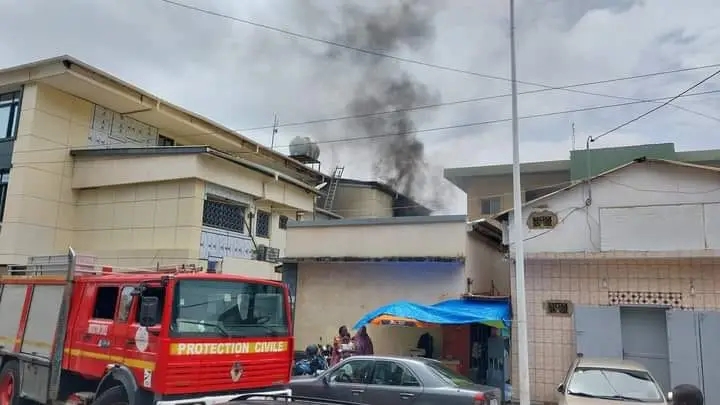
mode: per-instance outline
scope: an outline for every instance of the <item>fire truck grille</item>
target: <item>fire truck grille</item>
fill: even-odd
[[[205,362],[170,362],[167,366],[167,371],[165,375],[165,390],[167,394],[190,392],[198,388],[205,392],[256,388],[280,385],[288,381],[289,371],[288,359],[268,358],[263,357],[258,358]],[[238,360],[243,371],[234,383],[231,371]]]

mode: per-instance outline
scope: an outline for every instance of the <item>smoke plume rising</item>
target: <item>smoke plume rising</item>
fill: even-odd
[[[424,144],[416,135],[418,116],[429,113],[408,112],[407,109],[418,106],[439,103],[440,95],[418,80],[404,69],[403,63],[389,58],[334,48],[327,50],[326,56],[336,61],[345,59],[349,67],[359,78],[352,91],[346,107],[348,114],[368,117],[350,120],[345,125],[354,138],[366,136],[368,140],[356,141],[376,148],[376,157],[373,166],[376,176],[409,197],[427,200],[429,194],[432,203],[439,204],[442,197],[427,189],[434,187],[425,154]],[[432,43],[435,37],[434,19],[436,2],[416,0],[391,0],[379,9],[370,11],[351,5],[343,7],[343,31],[337,36],[336,41],[354,47],[389,54],[396,54],[404,50],[418,50]],[[373,115],[394,110],[402,110],[394,113]]]

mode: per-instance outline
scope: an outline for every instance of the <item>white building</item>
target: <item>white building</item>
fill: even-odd
[[[525,225],[526,273],[530,354],[531,397],[536,401],[553,401],[555,390],[575,355],[631,358],[645,364],[667,391],[679,383],[691,383],[704,388],[708,403],[720,402],[720,353],[715,342],[720,331],[720,172],[718,168],[666,160],[640,158],[594,177],[591,181],[579,182],[527,203],[522,214]],[[504,236],[512,254],[515,235],[508,231],[514,212],[506,211],[495,217],[504,223]]]

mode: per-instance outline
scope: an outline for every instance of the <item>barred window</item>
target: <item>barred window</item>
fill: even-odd
[[[267,212],[258,210],[256,217],[256,229],[255,233],[257,237],[269,238],[270,234],[271,220],[271,214]]]
[[[207,199],[204,201],[203,216],[203,225],[221,229],[240,233],[244,233],[246,206],[231,201],[216,199]]]

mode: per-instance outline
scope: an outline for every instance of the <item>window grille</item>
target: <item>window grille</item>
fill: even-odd
[[[241,233],[245,233],[245,218],[246,206],[240,204],[236,202],[224,201],[217,199],[207,199],[204,201],[203,216],[203,225],[216,228]]]
[[[255,232],[256,236],[264,238],[270,238],[271,218],[271,214],[267,212],[258,210],[256,214],[256,230]]]

